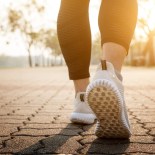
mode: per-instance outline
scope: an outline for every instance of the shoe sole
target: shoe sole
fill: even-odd
[[[128,126],[127,126],[126,120],[124,122],[122,116],[122,110],[125,108],[122,108],[123,103],[122,103],[120,94],[116,88],[109,81],[105,80],[96,80],[96,81],[88,86],[86,94],[86,100],[91,108],[95,114],[97,118],[98,122],[98,124],[95,131],[96,136],[100,137],[111,138],[129,138],[131,135],[131,133]]]
[[[73,112],[71,115],[70,120],[70,121],[74,123],[85,124],[93,124],[95,120],[95,116],[92,114],[86,114]]]

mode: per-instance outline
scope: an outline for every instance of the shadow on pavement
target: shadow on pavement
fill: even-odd
[[[67,124],[67,126],[61,130],[61,132],[55,135],[52,135],[46,138],[46,137],[40,140],[36,143],[18,152],[13,153],[17,155],[26,154],[46,154],[51,154],[65,153],[69,154],[76,153],[76,152],[81,146],[79,142],[77,142],[81,140],[81,136],[80,136],[83,131],[82,128],[83,125],[75,124]],[[89,124],[88,129],[91,128],[92,125],[90,125]],[[73,128],[70,127],[73,126]],[[85,124],[84,126],[86,126]]]
[[[83,129],[83,125],[73,124],[67,124],[67,126],[61,130],[61,132],[55,135],[52,135],[46,138],[46,137],[42,139],[36,143],[18,152],[14,153],[14,154],[18,155],[25,154],[51,154],[56,154],[60,153],[69,154],[74,154],[78,152],[80,154],[116,154],[120,153],[122,154],[125,152],[129,145],[130,141],[127,139],[106,139],[96,138],[91,144],[90,142],[82,145],[80,142],[83,137],[81,137],[82,133],[85,132]],[[87,129],[87,131],[94,125],[84,125]],[[88,135],[89,137],[94,136],[92,135]]]
[[[129,146],[130,144],[130,140],[128,139],[108,139],[98,138],[94,140],[90,145],[87,152],[89,154],[114,154],[112,155],[117,154],[124,154]]]

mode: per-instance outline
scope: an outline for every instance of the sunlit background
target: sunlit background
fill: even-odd
[[[61,65],[65,64],[63,59],[57,38],[56,29],[56,22],[60,4],[60,0],[0,0],[0,11],[1,9],[0,18],[0,67],[27,67],[48,66]],[[154,66],[155,64],[155,11],[155,0],[139,0],[139,10],[138,21],[134,36],[133,37],[129,54],[125,61],[125,65],[140,66]],[[91,63],[94,64],[98,62],[101,50],[100,47],[100,38],[98,26],[98,13],[100,5],[101,0],[90,0],[90,6],[89,10],[90,14],[90,20],[92,35],[92,58]]]

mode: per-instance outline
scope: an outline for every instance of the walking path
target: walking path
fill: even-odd
[[[1,69],[0,72],[0,154],[30,154],[28,155],[37,154],[91,154],[95,155],[106,154],[130,154],[136,155],[155,154],[155,68],[150,69],[142,68],[130,68],[124,67],[123,71],[125,88],[125,94],[129,116],[132,127],[133,136],[129,140],[107,139],[98,139],[94,134],[95,125],[82,125],[72,124],[69,120],[69,115],[73,108],[72,102],[74,95],[71,81],[68,80],[66,67],[55,67],[51,68],[23,69]],[[91,72],[95,70],[93,66]]]

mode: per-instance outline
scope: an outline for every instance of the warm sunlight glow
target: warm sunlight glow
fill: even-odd
[[[37,0],[37,3],[45,7],[45,15],[41,17],[36,15],[35,13],[30,17],[26,10],[24,10],[26,18],[28,18],[33,24],[36,30],[43,26],[48,29],[51,28],[56,29],[56,22],[60,4],[61,0]],[[0,42],[1,46],[0,49],[0,53],[4,53],[6,55],[16,56],[23,55],[27,55],[27,52],[25,48],[24,47],[24,42],[23,44],[19,33],[14,33],[16,34],[12,34],[5,36],[0,36]],[[1,21],[2,25],[6,25],[7,11],[7,10],[11,3],[11,6],[12,8],[18,10],[22,5],[27,3],[27,0],[20,0],[22,1],[14,0],[15,1],[9,0],[0,0],[0,8],[1,12],[0,17],[0,23]],[[100,2],[100,0],[98,0],[96,3],[96,0],[91,0],[90,3],[90,19],[92,34],[93,38],[97,32],[98,34],[98,10]],[[19,45],[17,49],[17,43],[20,43],[20,47]],[[6,41],[7,43],[9,39],[9,44],[6,45]]]
[[[44,7],[46,12],[42,15],[38,15],[35,12],[30,16],[28,11],[27,10],[23,8],[24,15],[32,24],[36,31],[42,27],[49,29],[51,28],[56,30],[56,25],[57,17],[61,0],[36,0],[37,4]],[[10,55],[15,56],[23,55],[27,55],[27,52],[24,44],[25,44],[21,38],[21,33],[17,32],[11,34],[7,34],[7,35],[2,32],[0,32],[0,54]],[[144,0],[139,0],[139,16],[138,14],[139,19],[142,18],[146,21],[148,25],[151,30],[155,29],[155,2],[154,0],[142,1]],[[0,0],[0,11],[1,9],[0,18],[0,22],[2,26],[6,27],[7,25],[8,12],[7,12],[9,7],[11,6],[11,8],[19,11],[23,4],[27,4],[30,0]],[[99,33],[98,24],[98,14],[101,0],[91,0],[90,3],[89,14],[90,12],[90,22],[92,34],[93,38],[95,38],[96,34]],[[143,30],[144,29],[137,28],[135,32],[136,36],[143,36],[145,39],[145,34]]]
[[[139,0],[139,18],[141,18],[145,19],[148,25],[151,30],[155,28],[155,1],[153,0],[149,0],[146,2],[141,1]]]

